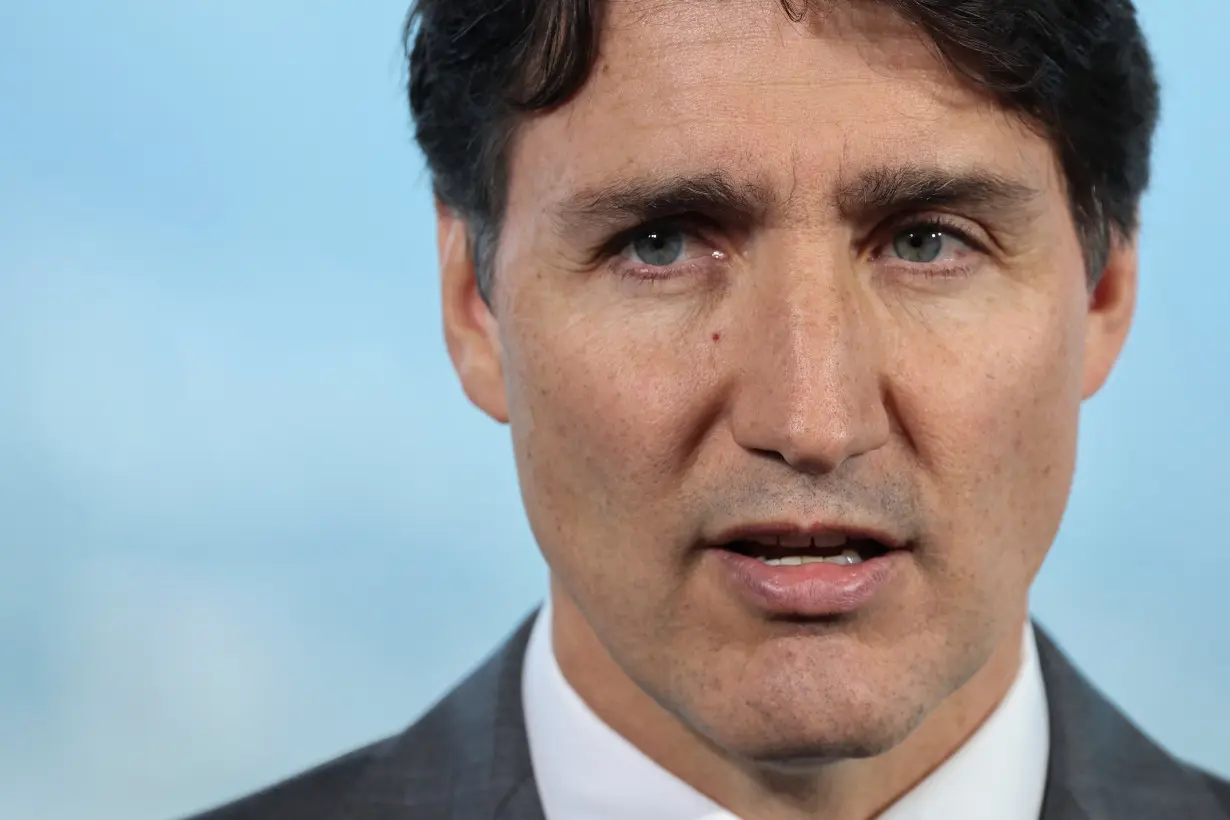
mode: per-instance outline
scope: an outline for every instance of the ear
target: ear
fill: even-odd
[[[472,249],[466,222],[450,208],[437,201],[437,239],[441,278],[443,325],[449,355],[467,396],[474,405],[501,424],[508,421],[507,402],[497,321],[479,291]]]
[[[1088,399],[1097,393],[1105,383],[1125,343],[1133,320],[1138,290],[1138,251],[1135,237],[1112,236],[1108,257],[1100,279],[1090,293],[1086,330],[1084,376],[1082,397]]]

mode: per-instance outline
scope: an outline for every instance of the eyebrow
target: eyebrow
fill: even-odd
[[[699,173],[629,178],[582,189],[570,195],[552,209],[556,227],[564,236],[573,231],[604,231],[686,213],[699,213],[715,216],[737,216],[751,223],[765,219],[776,208],[787,207],[793,195],[779,196],[768,183],[738,178],[721,168]],[[835,195],[836,208],[846,220],[859,221],[900,211],[946,208],[967,210],[974,216],[996,214],[1011,221],[1026,217],[1030,205],[1042,197],[1041,191],[1016,180],[984,170],[953,170],[937,167],[904,165],[873,168],[838,183]]]
[[[983,170],[952,171],[924,166],[892,166],[868,170],[839,185],[836,194],[837,208],[847,220],[854,220],[901,211],[935,208],[950,208],[985,213],[993,213],[1020,218],[1027,214],[1031,205],[1041,199],[1043,192],[1019,181]]]
[[[771,187],[759,182],[737,179],[725,170],[718,169],[691,175],[671,175],[653,178],[632,178],[581,190],[569,196],[554,209],[557,226],[564,232],[577,228],[595,229],[651,220],[690,212],[712,215],[737,215],[754,220],[765,215],[777,201]]]

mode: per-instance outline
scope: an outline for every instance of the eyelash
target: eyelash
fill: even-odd
[[[609,260],[609,264],[622,279],[651,284],[678,279],[689,274],[695,266],[721,258],[725,259],[725,254],[716,249],[711,255],[700,256],[672,266],[652,266],[630,263],[621,265],[620,261],[629,262],[622,255],[622,251],[638,237],[651,232],[677,232],[694,241],[704,242],[704,235],[713,230],[712,222],[699,215],[685,214],[677,216],[647,221],[616,235],[603,246],[599,255]]]
[[[639,236],[652,232],[678,232],[698,241],[703,241],[703,235],[710,226],[704,218],[694,215],[683,215],[644,222],[616,235],[602,246],[600,254],[622,279],[630,279],[640,282],[657,283],[686,276],[693,265],[718,257],[725,258],[721,251],[715,251],[713,256],[702,256],[673,266],[619,265],[623,250]],[[876,241],[876,250],[869,256],[874,259],[885,258],[885,251],[897,235],[912,230],[934,230],[960,242],[975,253],[984,254],[988,252],[985,243],[973,237],[970,231],[955,219],[942,214],[929,214],[924,217],[914,216],[902,218],[875,231],[873,235],[887,238]],[[910,275],[932,278],[956,278],[969,273],[974,267],[972,261],[964,264],[948,263],[913,263],[902,260],[888,260],[894,264],[909,269]]]
[[[876,231],[873,236],[887,238],[875,241],[876,250],[870,257],[874,259],[884,259],[889,263],[908,269],[911,275],[932,278],[956,278],[970,273],[976,265],[976,260],[970,260],[963,263],[952,262],[942,263],[917,263],[887,258],[885,253],[895,237],[905,232],[933,230],[958,241],[975,253],[984,255],[988,253],[987,245],[975,237],[962,223],[951,217],[939,213],[922,216],[912,216],[903,218]]]

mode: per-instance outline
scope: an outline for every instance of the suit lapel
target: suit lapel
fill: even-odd
[[[544,814],[540,798],[535,781],[531,776],[520,783],[508,796],[495,815],[498,820],[544,820]]]

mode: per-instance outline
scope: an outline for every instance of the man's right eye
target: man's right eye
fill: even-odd
[[[643,231],[635,236],[625,247],[621,254],[635,264],[651,267],[666,267],[685,260],[685,251],[689,240],[682,230],[670,228],[656,228]]]

